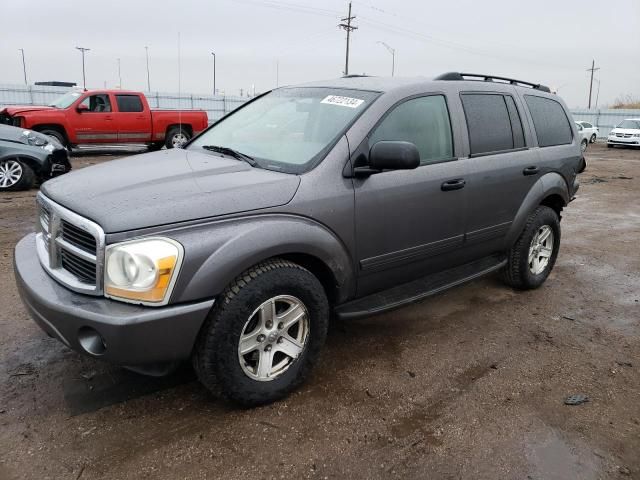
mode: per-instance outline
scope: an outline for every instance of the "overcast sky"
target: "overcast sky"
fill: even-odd
[[[149,47],[152,90],[174,92],[178,90],[178,38],[180,34],[182,92],[211,93],[213,86],[213,65],[211,51],[217,52],[217,88],[235,96],[241,89],[267,90],[276,86],[277,76],[280,85],[341,76],[344,66],[345,32],[337,28],[340,16],[346,16],[347,0],[181,0],[177,1],[123,0],[100,1],[42,0],[20,1],[0,0],[0,21],[2,40],[0,44],[0,83],[23,83],[20,47],[25,50],[29,82],[51,80],[82,82],[81,59],[75,46],[92,48],[86,58],[88,88],[115,87],[119,84],[117,58],[121,58],[122,88],[146,89],[145,46]],[[538,0],[529,3],[510,0],[455,0],[446,2],[430,0],[365,0],[352,2],[358,28],[352,35],[350,72],[390,76],[392,56],[379,41],[396,49],[396,76],[434,76],[446,71],[466,71],[502,75],[554,86],[572,108],[587,105],[591,59],[596,60],[596,76],[601,82],[599,105],[610,104],[617,96],[628,93],[640,98],[640,0],[617,0],[614,4],[601,0]]]

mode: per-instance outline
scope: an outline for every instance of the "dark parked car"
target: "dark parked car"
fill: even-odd
[[[560,246],[560,214],[578,191],[577,174],[585,168],[576,127],[563,101],[543,86],[508,79],[453,73],[435,79],[347,78],[274,90],[249,102],[214,125],[183,148],[150,153],[87,168],[44,184],[39,197],[38,232],[24,237],[15,248],[15,270],[20,293],[34,320],[48,333],[79,352],[142,371],[159,373],[167,363],[191,358],[199,379],[210,389],[247,406],[270,402],[286,395],[306,378],[322,349],[331,315],[345,319],[374,314],[405,305],[482,275],[500,271],[508,285],[522,290],[540,287],[553,268]]]
[[[0,125],[0,191],[29,189],[37,182],[42,182],[55,176],[68,172],[71,168],[68,158],[67,151],[61,144],[54,139],[40,133],[25,129],[6,125]]]

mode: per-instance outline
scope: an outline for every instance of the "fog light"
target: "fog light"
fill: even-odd
[[[93,328],[85,326],[80,328],[78,332],[78,339],[81,346],[88,353],[95,356],[100,356],[104,354],[106,350],[106,343],[102,336]]]

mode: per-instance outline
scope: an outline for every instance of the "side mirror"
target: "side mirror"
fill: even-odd
[[[80,113],[86,112],[90,110],[89,109],[86,104],[80,103],[76,108],[77,112]]]
[[[369,168],[380,171],[385,170],[416,169],[420,163],[420,155],[416,145],[410,142],[402,141],[379,141],[371,147],[369,155]]]

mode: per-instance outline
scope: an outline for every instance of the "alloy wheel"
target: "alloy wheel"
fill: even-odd
[[[17,184],[20,180],[23,174],[23,170],[21,165],[18,161],[14,160],[8,160],[0,162],[0,188],[9,188]]]
[[[183,145],[187,143],[188,139],[188,137],[184,134],[180,132],[175,134],[174,134],[171,140],[171,142],[174,148],[182,148]]]
[[[251,315],[245,324],[241,333],[238,348],[238,356],[240,364],[245,374],[254,380],[263,381],[271,381],[286,372],[303,352],[308,342],[310,325],[308,312],[305,306],[298,298],[287,295],[280,295],[271,298],[261,304]]]
[[[546,225],[542,225],[533,237],[530,245],[528,257],[528,265],[531,273],[535,275],[541,274],[548,266],[552,255],[554,242],[554,233],[550,226]]]

